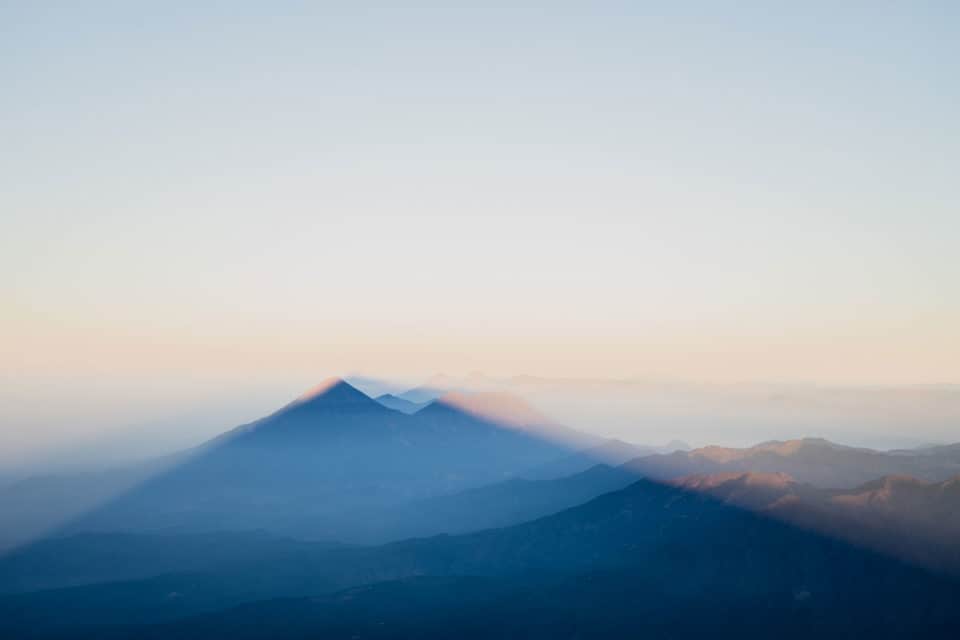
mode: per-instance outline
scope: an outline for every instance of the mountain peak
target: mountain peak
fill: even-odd
[[[767,451],[786,456],[794,454],[804,450],[815,450],[852,451],[857,448],[835,443],[820,437],[805,437],[803,438],[781,441],[769,441],[758,444],[751,448],[756,451]]]
[[[322,381],[298,397],[294,405],[315,404],[352,404],[372,402],[369,397],[339,377],[332,377]]]
[[[408,414],[413,414],[423,408],[423,404],[410,401],[392,394],[387,393],[377,396],[374,400],[385,407]]]

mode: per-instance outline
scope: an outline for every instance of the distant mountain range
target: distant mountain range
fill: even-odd
[[[679,441],[653,448],[589,435],[557,423],[517,396],[497,390],[464,392],[437,378],[424,388],[372,398],[340,379],[330,379],[263,419],[235,428],[190,451],[148,464],[101,474],[36,478],[0,490],[0,512],[12,523],[13,539],[45,528],[54,534],[0,555],[0,637],[21,638],[410,638],[582,638],[738,636],[796,638],[957,637],[960,621],[960,444],[884,452],[840,445],[818,438],[766,442],[749,448],[707,447],[691,450]],[[51,505],[70,521],[52,530]]]
[[[628,463],[627,467],[639,476],[668,480],[690,475],[706,475],[731,472],[784,473],[798,481],[828,488],[854,487],[887,475],[908,475],[927,480],[938,481],[960,474],[960,447],[949,446],[885,452],[839,445],[820,438],[807,438],[787,441],[773,441],[742,449],[710,446],[689,451],[679,451],[669,454],[640,457]]]
[[[387,408],[341,380],[329,380],[268,417],[227,432],[195,450],[189,457],[72,523],[68,530],[195,531],[262,529],[284,534],[335,540],[345,524],[398,504],[499,481],[571,452],[576,445],[597,440],[549,422],[521,403],[499,394],[493,397],[450,394],[411,415]]]
[[[430,517],[426,510],[413,517],[422,499],[449,494],[448,505],[458,502],[457,492],[511,478],[558,479],[585,471],[596,464],[621,465],[631,475],[664,480],[731,472],[784,473],[797,481],[827,488],[850,488],[892,474],[939,481],[960,473],[960,445],[884,452],[837,445],[821,439],[770,442],[744,449],[709,447],[684,452],[684,443],[669,443],[670,454],[616,440],[601,440],[558,425],[519,399],[502,392],[449,392],[411,415],[387,408],[343,382],[333,379],[270,416],[227,433],[194,450],[155,463],[107,472],[23,481],[0,492],[0,509],[19,515],[3,530],[9,545],[70,519],[63,532],[104,531],[194,532],[259,529],[314,539],[371,542],[413,535],[466,531],[469,520],[481,527],[522,521],[522,508],[510,520],[508,501],[498,510],[475,509],[473,519]],[[572,505],[561,498],[543,498],[543,504]],[[595,496],[587,490],[572,493],[585,499]]]
[[[868,443],[874,448],[902,447],[911,442],[954,442],[960,420],[960,385],[848,386],[760,383],[715,384],[651,379],[557,378],[529,376],[495,377],[472,373],[465,376],[435,375],[422,382],[418,394],[407,398],[418,401],[433,399],[448,391],[507,391],[523,398],[572,427],[632,440],[640,437],[644,443],[660,440],[659,433],[701,444],[724,442],[755,442],[775,435],[784,440],[788,434],[822,434],[834,441]],[[389,392],[402,395],[404,391],[397,389]]]
[[[526,472],[524,476],[529,478],[538,479],[558,478],[583,471],[597,464],[620,465],[633,459],[665,452],[684,451],[690,449],[686,444],[678,441],[672,441],[663,447],[641,446],[628,443],[615,439],[609,439],[597,445],[579,451]]]
[[[694,476],[679,480],[678,485],[807,529],[823,533],[940,571],[949,571],[960,575],[960,475],[941,482],[926,482],[905,476],[886,476],[853,489],[823,489],[796,482],[786,474],[729,473],[709,476]]]
[[[428,403],[418,403],[412,402],[391,394],[383,394],[375,398],[376,401],[388,408],[407,414],[413,414],[425,407]]]

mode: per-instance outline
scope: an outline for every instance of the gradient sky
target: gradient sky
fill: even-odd
[[[410,376],[474,370],[503,374],[866,384],[960,383],[960,44],[960,11],[954,2],[510,3],[503,8],[320,2],[6,2],[0,3],[0,383],[0,450],[72,430],[147,421],[243,392],[286,398],[326,375],[351,372]]]

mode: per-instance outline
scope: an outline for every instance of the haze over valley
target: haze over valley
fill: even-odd
[[[707,628],[683,619],[683,611],[754,610],[760,598],[769,616],[726,625],[752,634],[789,623],[792,634],[825,627],[837,632],[948,634],[960,620],[952,605],[960,591],[960,444],[886,451],[852,447],[817,438],[764,442],[748,448],[691,447],[678,440],[648,446],[592,435],[561,424],[510,392],[450,390],[424,386],[372,398],[341,378],[323,381],[275,412],[170,456],[99,471],[31,478],[10,484],[0,492],[0,509],[5,515],[0,564],[0,629],[14,637],[69,637],[90,633],[115,637],[322,635],[386,633],[386,637],[445,634],[452,617],[482,636],[524,632],[549,637],[569,614],[590,627],[588,635],[617,637],[626,628],[672,629],[683,638]],[[507,601],[541,610],[547,597],[568,603],[563,610],[530,619]],[[610,588],[622,595],[600,606],[586,604]],[[489,606],[499,611],[496,623],[480,622]],[[367,614],[389,623],[389,631],[370,626]],[[702,600],[717,588],[726,594],[722,600]],[[454,602],[439,595],[450,588],[461,594]],[[866,602],[884,601],[884,616]],[[637,605],[649,614],[635,620]],[[253,614],[261,623],[242,622]]]

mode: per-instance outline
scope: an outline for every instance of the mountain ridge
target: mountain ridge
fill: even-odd
[[[837,444],[821,438],[805,438],[783,441],[769,441],[745,448],[710,446],[692,450],[646,456],[634,459],[625,464],[638,475],[669,480],[691,475],[744,471],[765,472],[784,472],[801,482],[810,483],[823,488],[854,487],[885,475],[898,474],[909,475],[928,480],[938,481],[960,473],[960,449],[945,447],[931,453],[906,455],[900,451],[886,452]]]
[[[522,524],[465,535],[414,539],[371,548],[318,549],[304,553],[278,553],[227,565],[201,575],[169,575],[138,581],[0,597],[0,627],[14,635],[25,628],[39,632],[113,621],[137,625],[158,622],[278,596],[311,595],[333,606],[313,622],[322,630],[340,619],[345,605],[358,595],[398,580],[433,577],[448,585],[465,575],[492,579],[496,585],[551,592],[544,615],[565,620],[568,609],[584,616],[596,609],[592,624],[612,615],[611,633],[644,628],[642,620],[628,616],[637,606],[646,613],[671,605],[679,613],[714,611],[706,604],[719,598],[724,610],[777,612],[759,627],[765,637],[779,627],[795,625],[806,634],[816,629],[891,629],[909,635],[934,621],[948,629],[960,622],[955,603],[960,594],[960,582],[916,569],[837,540],[765,517],[702,493],[649,480],[638,480],[625,488],[605,494],[579,506]],[[213,637],[238,615],[234,609],[213,615],[200,637]],[[405,600],[396,612],[427,617],[436,598],[426,596],[417,607]],[[157,632],[192,638],[195,618],[188,618]],[[257,638],[255,620],[273,616],[263,603],[251,606],[257,614],[243,625]],[[278,628],[292,634],[301,618],[283,617]],[[147,637],[143,627],[136,626],[119,633],[119,637]],[[712,612],[704,623],[713,629],[725,619]],[[573,589],[562,596],[552,590],[559,580]],[[48,616],[53,602],[60,603],[60,616]],[[523,616],[507,621],[508,629],[522,623]],[[480,609],[468,620],[483,620]],[[673,606],[666,599],[680,598]]]
[[[936,482],[903,475],[887,475],[853,488],[826,489],[798,482],[783,473],[730,472],[722,474],[691,476],[675,480],[671,484],[712,496],[727,503],[758,512],[785,522],[869,548],[932,570],[950,572],[960,576],[960,475]]]
[[[566,454],[570,445],[552,434],[553,425],[541,431],[472,414],[450,404],[434,403],[411,415],[387,408],[340,378],[326,380],[268,416],[230,430],[205,443],[180,464],[152,478],[125,495],[70,524],[67,529],[115,527],[208,531],[218,528],[262,528],[290,536],[313,531],[312,536],[329,536],[342,519],[401,502],[491,483],[519,473],[529,467]]]

